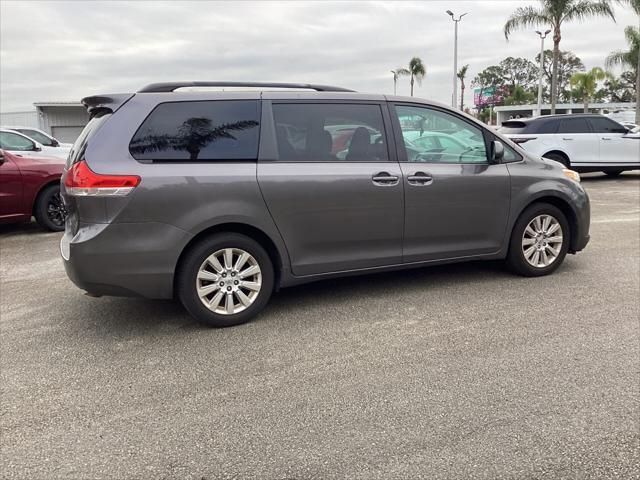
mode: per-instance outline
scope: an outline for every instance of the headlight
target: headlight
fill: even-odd
[[[580,181],[580,177],[578,173],[578,172],[568,169],[563,169],[563,173],[566,177],[579,183]]]

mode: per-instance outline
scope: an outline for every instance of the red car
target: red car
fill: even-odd
[[[0,223],[27,222],[33,216],[43,228],[53,231],[63,231],[66,212],[59,191],[60,179],[64,166],[64,160],[52,157],[23,157],[0,149]]]

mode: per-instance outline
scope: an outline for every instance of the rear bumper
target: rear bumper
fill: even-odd
[[[74,236],[67,230],[61,241],[61,252],[68,277],[80,288],[93,295],[130,296],[140,296],[150,298],[172,298],[174,273],[181,252],[191,238],[190,234],[173,226],[160,223],[115,223],[111,224],[82,224]]]

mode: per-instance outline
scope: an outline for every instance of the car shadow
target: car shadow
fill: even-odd
[[[275,293],[264,311],[246,326],[236,327],[232,330],[252,325],[257,329],[275,323],[304,322],[307,317],[319,318],[316,313],[328,305],[345,305],[362,296],[393,299],[392,292],[399,289],[405,294],[425,292],[431,287],[440,287],[464,283],[471,288],[477,283],[486,283],[488,278],[498,283],[507,278],[517,278],[506,270],[503,263],[498,261],[479,261],[474,262],[425,267],[407,270],[362,275],[323,280],[283,289]],[[177,301],[119,297],[106,297],[94,298],[84,296],[75,303],[74,316],[84,324],[76,325],[84,334],[99,338],[103,341],[129,339],[161,335],[190,334],[197,332],[230,332],[230,329],[214,329],[201,324],[194,320]]]
[[[34,221],[29,222],[4,224],[0,224],[0,236],[7,237],[18,235],[30,234],[48,234],[63,233],[61,232],[53,232],[46,230],[40,226]]]
[[[636,181],[640,180],[640,172],[636,171],[631,171],[625,172],[616,177],[611,177],[601,172],[592,172],[588,173],[580,174],[581,181],[587,183],[593,182],[610,181]]]

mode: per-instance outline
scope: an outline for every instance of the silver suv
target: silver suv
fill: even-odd
[[[214,327],[237,325],[250,319],[266,305],[272,293],[282,287],[351,274],[376,272],[476,259],[505,259],[514,272],[534,277],[554,272],[568,253],[580,252],[589,241],[589,201],[577,174],[559,163],[534,156],[467,115],[439,104],[419,99],[355,93],[341,88],[301,84],[251,84],[212,82],[151,84],[134,94],[100,95],[82,99],[92,118],[72,148],[62,180],[62,193],[69,212],[61,248],[67,273],[76,285],[93,295],[138,295],[151,298],[178,298],[195,318]],[[252,91],[214,91],[192,87],[253,87]]]

